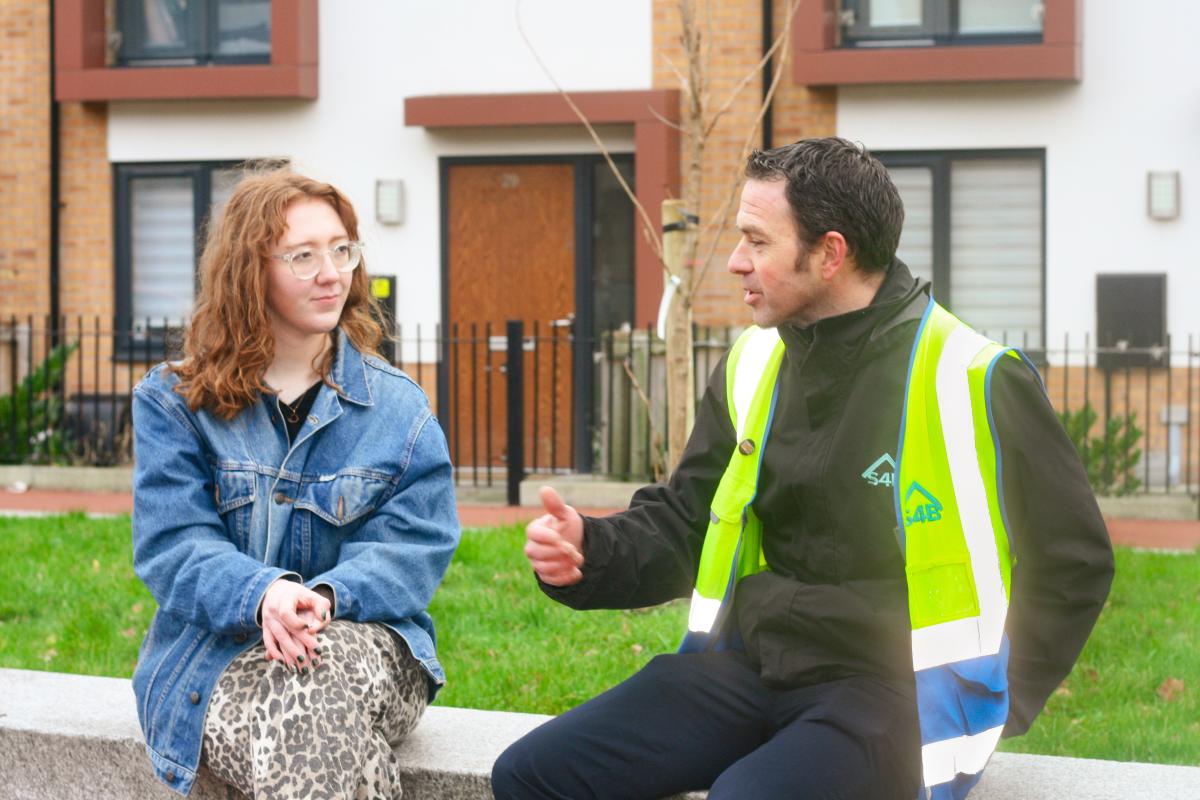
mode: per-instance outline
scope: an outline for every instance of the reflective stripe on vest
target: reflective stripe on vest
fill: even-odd
[[[931,300],[915,337],[907,375],[900,441],[896,456],[895,506],[905,556],[926,797],[963,798],[990,758],[1007,717],[1007,638],[1004,634],[1012,559],[1002,505],[998,448],[989,406],[989,381],[999,357],[1020,355],[980,336]],[[756,494],[761,459],[774,408],[783,344],[774,330],[750,329],[741,335],[730,352],[726,370],[727,401],[739,444],[749,438],[755,445],[749,457],[736,448],[714,497],[689,617],[689,634],[680,650],[712,646],[728,612],[737,580],[767,567],[761,553],[762,527],[750,506]]]
[[[775,329],[750,328],[738,337],[726,362],[727,403],[737,442],[711,503],[710,520],[704,542],[688,620],[689,638],[685,639],[684,650],[701,649],[709,644],[708,635],[718,632],[733,588],[740,578],[766,568],[761,552],[761,524],[750,507],[755,495],[761,457],[768,434],[775,400],[775,381],[761,380],[766,375],[777,375],[784,351],[784,345]]]

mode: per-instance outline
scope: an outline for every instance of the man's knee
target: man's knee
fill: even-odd
[[[547,796],[540,791],[538,776],[539,772],[535,763],[535,748],[531,747],[526,736],[509,746],[497,759],[492,767],[491,780],[492,790],[496,800],[516,800],[520,798],[539,798]]]

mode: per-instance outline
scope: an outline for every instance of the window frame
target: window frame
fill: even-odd
[[[1080,82],[1083,72],[1082,0],[1044,0],[1042,43],[979,46],[903,47],[839,47],[841,0],[817,0],[801,3],[794,16],[792,35],[792,77],[799,86],[879,85],[1019,81]]]
[[[175,56],[164,52],[153,53],[145,47],[145,27],[143,19],[129,0],[116,0],[117,28],[121,35],[121,42],[113,67],[136,69],[141,68],[220,65],[245,65],[270,64],[274,44],[268,39],[269,49],[266,54],[250,55],[218,55],[216,41],[220,0],[192,0],[187,11],[188,21],[187,40],[195,55],[181,50]],[[135,46],[129,43],[129,33],[134,33]],[[268,0],[268,11],[274,0]]]
[[[212,175],[219,170],[234,169],[247,162],[243,159],[178,162],[124,162],[112,164],[113,188],[115,325],[113,359],[120,361],[140,361],[164,352],[167,337],[178,330],[171,325],[156,327],[148,324],[146,333],[138,338],[134,336],[132,285],[133,270],[132,257],[132,182],[138,178],[187,177],[192,178],[194,240],[193,281],[198,290],[198,266],[204,243],[204,234],[208,220],[207,213],[212,201]]]
[[[935,298],[949,308],[953,302],[951,291],[952,202],[951,170],[953,162],[980,160],[1037,160],[1041,171],[1040,245],[1041,275],[1040,286],[1041,302],[1040,315],[1041,346],[1026,350],[1023,342],[1008,342],[1013,346],[1020,347],[1035,363],[1044,363],[1047,338],[1047,183],[1045,148],[1011,148],[1001,149],[889,150],[871,151],[887,167],[913,167],[930,169],[932,182],[932,253],[933,283],[936,289]],[[988,331],[1004,337],[1004,331]]]
[[[959,33],[960,0],[922,0],[922,12],[923,24],[919,27],[895,26],[883,28],[872,28],[869,23],[870,0],[841,0],[842,12],[853,12],[854,20],[852,24],[840,26],[839,47],[843,49],[888,48],[902,48],[1015,45],[1040,45],[1044,43],[1045,13],[1043,9],[1043,28],[1038,33],[970,34]]]

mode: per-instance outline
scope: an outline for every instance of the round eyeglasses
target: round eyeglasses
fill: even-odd
[[[320,271],[323,265],[323,260],[326,255],[339,273],[350,273],[361,263],[363,244],[357,241],[348,241],[324,250],[312,248],[304,248],[281,254],[271,256],[287,263],[292,273],[297,279],[306,280],[314,278]]]

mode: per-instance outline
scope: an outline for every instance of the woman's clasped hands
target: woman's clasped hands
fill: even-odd
[[[291,580],[279,579],[270,585],[263,599],[261,610],[261,623],[266,659],[281,662],[286,669],[301,674],[306,674],[320,664],[322,649],[318,634],[330,623],[332,602],[323,595]]]

